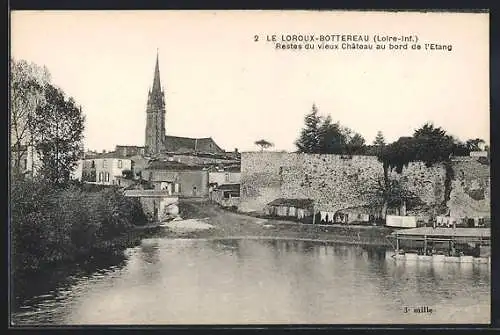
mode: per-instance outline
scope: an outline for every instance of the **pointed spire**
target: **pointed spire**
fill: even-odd
[[[160,76],[159,67],[159,61],[158,48],[157,50],[156,64],[155,66],[154,79],[153,83],[152,92],[157,93],[161,92]]]

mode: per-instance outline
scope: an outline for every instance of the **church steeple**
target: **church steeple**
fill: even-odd
[[[161,92],[160,72],[159,69],[159,60],[158,49],[157,51],[156,63],[155,67],[153,84],[152,88],[152,92],[153,94],[157,93],[156,94]]]
[[[164,93],[161,88],[159,65],[159,56],[157,51],[156,61],[152,88],[148,95],[147,110],[146,109],[147,116],[145,136],[145,144],[147,152],[152,155],[159,154],[163,149],[165,134],[165,104]]]

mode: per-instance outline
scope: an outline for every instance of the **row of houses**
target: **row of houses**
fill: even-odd
[[[168,194],[189,197],[209,197],[210,193],[222,185],[239,185],[241,173],[239,163],[229,160],[224,164],[199,164],[193,165],[180,162],[175,156],[158,159],[149,159],[140,155],[126,156],[123,151],[103,153],[97,155],[93,154],[85,157],[79,162],[72,178],[83,182],[104,185],[115,185],[126,188],[142,187],[138,180],[145,181],[155,190],[167,191]]]

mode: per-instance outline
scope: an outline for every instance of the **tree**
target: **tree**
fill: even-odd
[[[313,104],[311,112],[304,117],[305,125],[301,132],[299,137],[295,143],[297,147],[299,152],[308,153],[318,153],[320,140],[319,135],[321,122],[321,118],[318,114],[318,110],[315,104]]]
[[[349,140],[346,146],[346,149],[347,153],[352,155],[359,154],[363,154],[365,150],[365,139],[358,133],[354,133],[354,134]]]
[[[304,127],[301,131],[299,138],[295,143],[299,152],[305,153],[324,154],[364,154],[366,149],[364,138],[359,134],[354,132],[348,127],[341,126],[339,122],[333,123],[330,115],[323,117],[318,114],[318,110],[314,104],[311,112],[305,116],[305,123]]]
[[[403,168],[411,162],[416,161],[424,162],[427,167],[430,167],[437,163],[443,163],[446,171],[443,205],[449,200],[451,189],[451,181],[453,177],[453,170],[451,164],[451,156],[458,146],[452,136],[447,135],[445,130],[429,123],[428,122],[414,132],[413,137],[402,137],[395,142],[385,146],[379,155],[379,160],[383,163],[384,175],[384,185],[386,190],[384,202],[388,203],[389,199],[387,194],[391,183],[389,179],[389,170],[395,169],[397,173],[402,173]]]
[[[41,67],[33,63],[29,63],[23,60],[17,61],[11,59],[10,63],[11,67],[11,79],[10,83],[11,105],[10,131],[11,151],[11,157],[13,168],[13,176],[20,176],[21,170],[21,161],[28,154],[28,150],[33,150],[33,144],[34,140],[37,135],[34,129],[34,116],[36,109],[45,103],[44,96],[44,87],[50,80],[50,75],[48,71],[45,67]]]
[[[374,141],[373,140],[373,145],[379,147],[383,147],[386,143],[385,144],[385,139],[383,135],[382,131],[378,131]]]
[[[314,152],[325,154],[338,154],[343,153],[346,145],[346,137],[339,123],[332,123],[331,117],[329,114],[321,123],[318,130],[318,143],[317,148]]]
[[[266,140],[262,139],[253,143],[255,144],[261,148],[261,151],[264,151],[262,150],[267,149],[273,146],[273,144]]]
[[[36,109],[35,118],[35,132],[40,135],[35,138],[35,145],[42,160],[42,174],[49,182],[57,184],[69,181],[71,172],[74,168],[81,154],[81,143],[83,136],[84,123],[85,119],[82,113],[81,108],[77,107],[75,101],[71,98],[66,99],[63,91],[49,84],[45,85],[45,99],[46,103]]]
[[[432,137],[437,137],[437,138],[446,136],[446,131],[439,127],[436,128],[432,123],[428,122],[422,126],[414,131],[413,137],[415,138]]]
[[[452,153],[455,146],[454,140],[451,136],[447,135],[445,130],[440,127],[435,127],[431,123],[427,123],[415,131],[413,138],[415,138],[413,151],[414,159],[420,161],[425,162],[426,166],[429,167],[439,162],[448,161]]]
[[[481,139],[477,138],[475,139],[470,139],[466,141],[466,145],[470,152],[471,151],[481,151],[481,147],[485,144],[485,141]]]
[[[381,218],[385,219],[389,205],[394,206],[400,206],[405,202],[409,209],[422,204],[421,200],[416,197],[416,194],[407,189],[397,180],[391,180],[387,183],[383,180],[378,179],[375,187],[366,192],[366,195],[370,197],[373,204],[382,205],[381,214]]]
[[[453,140],[454,144],[453,145],[452,154],[455,156],[469,156],[470,152],[470,150],[467,145],[467,144],[462,142],[459,140],[454,138]]]

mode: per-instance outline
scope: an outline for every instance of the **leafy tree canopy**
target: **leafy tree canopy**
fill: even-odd
[[[304,126],[300,133],[299,137],[295,143],[299,152],[307,153],[326,154],[363,154],[365,149],[365,139],[359,134],[354,132],[347,127],[343,127],[337,122],[334,123],[330,115],[323,117],[319,115],[316,105],[313,105],[310,113],[305,116],[304,121]]]
[[[451,136],[446,133],[441,127],[435,127],[432,123],[427,123],[413,133],[413,137],[402,137],[397,141],[386,146],[381,152],[379,156],[379,160],[386,164],[389,168],[394,169],[400,174],[403,168],[413,161],[422,161],[429,167],[439,162],[448,161],[453,153],[461,148],[459,143]]]
[[[38,136],[34,139],[34,143],[42,162],[42,174],[50,183],[64,183],[69,181],[71,172],[75,166],[81,154],[81,142],[83,138],[84,123],[85,119],[80,108],[76,104],[73,98],[66,98],[63,91],[50,84],[46,84],[44,91],[45,99],[46,103],[37,108],[35,114],[35,131]]]
[[[273,146],[273,143],[270,142],[264,139],[262,139],[255,142],[253,143],[255,144],[261,148],[261,152],[262,151],[265,149],[267,149]]]

